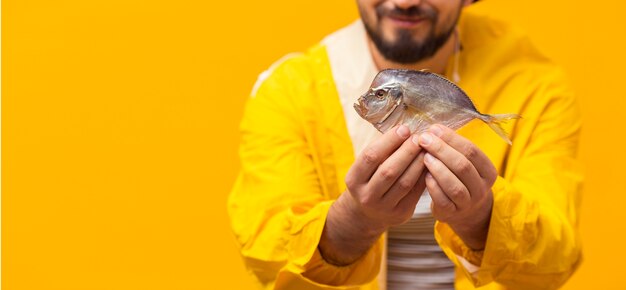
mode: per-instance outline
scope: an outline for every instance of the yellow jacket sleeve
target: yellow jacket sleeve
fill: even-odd
[[[498,178],[492,189],[494,201],[485,251],[475,252],[466,247],[448,225],[439,222],[436,226],[436,237],[446,253],[476,286],[481,286],[494,281],[510,289],[554,289],[563,284],[576,268],[581,259],[581,244],[577,233],[578,213],[582,177],[576,157],[581,125],[578,106],[573,95],[564,84],[560,73],[545,76],[548,80],[535,93],[522,110],[523,119],[516,125],[514,142],[506,162],[501,171],[505,176]],[[470,272],[463,266],[457,255],[479,267],[476,272]]]
[[[306,61],[301,57],[295,57],[278,66],[260,85],[248,101],[240,127],[241,135],[240,157],[242,168],[228,201],[228,208],[232,227],[246,265],[265,288],[284,289],[339,289],[343,286],[354,286],[371,282],[379,271],[382,247],[381,240],[365,255],[351,266],[339,267],[326,263],[317,250],[329,208],[333,200],[321,179],[319,157],[315,147],[311,144],[308,119],[301,117],[309,110],[307,100],[312,99],[314,86],[307,75]]]

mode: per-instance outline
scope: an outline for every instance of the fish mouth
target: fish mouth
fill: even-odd
[[[357,103],[354,103],[353,106],[355,110],[359,115],[360,116],[365,119],[368,112],[367,108],[366,107],[363,103],[363,101],[364,97],[362,95],[357,101]]]

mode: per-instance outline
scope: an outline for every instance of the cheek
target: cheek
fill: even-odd
[[[373,98],[368,102],[368,106],[373,110],[377,110],[383,106],[383,104],[381,104],[380,100],[376,99],[377,98]]]
[[[368,102],[368,107],[370,114],[375,115],[381,114],[380,113],[380,112],[385,110],[387,106],[386,102],[377,99],[373,99]]]
[[[375,28],[379,26],[379,20],[377,16],[376,9],[379,5],[386,1],[376,0],[358,0],[357,3],[359,11],[364,22],[366,22],[370,27]]]
[[[438,14],[437,27],[436,29],[438,33],[441,33],[448,30],[455,25],[457,19],[465,2],[463,1],[453,1],[440,0],[436,1],[431,1],[437,10]]]
[[[391,109],[392,109],[394,104],[391,102],[389,98],[385,98],[384,100],[379,100],[377,105],[380,109],[380,111],[382,111],[386,113],[387,112]]]

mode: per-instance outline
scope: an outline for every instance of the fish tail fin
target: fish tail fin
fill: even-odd
[[[494,131],[505,141],[510,145],[512,145],[512,142],[508,136],[507,132],[503,129],[502,124],[507,123],[508,121],[521,118],[521,116],[517,114],[495,114],[491,115],[485,114],[481,114],[480,119],[484,122]]]

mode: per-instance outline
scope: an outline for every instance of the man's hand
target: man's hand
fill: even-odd
[[[347,174],[345,179],[348,191],[352,198],[355,209],[364,219],[368,220],[368,224],[376,227],[371,228],[381,234],[389,227],[403,223],[412,217],[416,205],[425,187],[425,182],[416,187],[424,169],[423,160],[424,154],[420,148],[418,135],[409,138],[410,132],[406,126],[400,126],[390,134],[386,134],[380,139],[367,147],[357,159]]]
[[[431,207],[433,215],[438,221],[448,223],[470,249],[477,250],[484,249],[488,232],[493,200],[491,188],[497,177],[497,172],[493,164],[483,152],[471,142],[459,135],[450,128],[440,125],[433,125],[428,131],[420,136],[420,145],[429,153],[425,154],[424,161],[429,173],[426,174],[426,185],[433,201]]]
[[[319,248],[322,255],[328,262],[338,265],[346,265],[352,263],[364,254],[388,227],[401,224],[409,220],[413,214],[416,205],[425,188],[424,155],[419,145],[419,139],[417,135],[411,136],[409,130],[405,125],[390,130],[368,146],[357,158],[345,178],[347,189],[330,208],[320,243]]]

